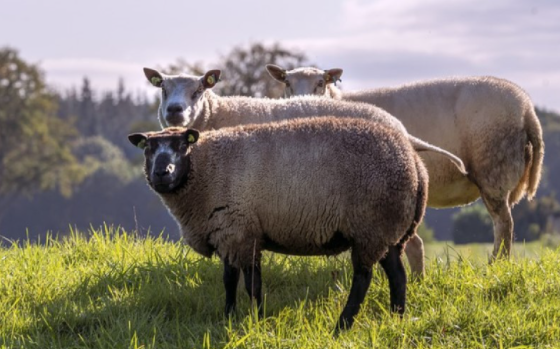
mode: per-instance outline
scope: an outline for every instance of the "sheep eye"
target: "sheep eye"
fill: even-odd
[[[182,153],[186,152],[188,145],[185,143],[181,143],[179,147],[179,151]]]
[[[200,87],[193,93],[192,98],[192,99],[196,99],[201,93],[202,95],[203,89],[202,85],[201,87]]]
[[[166,90],[163,86],[161,87],[162,91],[162,95],[164,99],[167,98],[167,92]]]
[[[321,80],[317,83],[317,87],[321,87],[320,88],[324,87],[324,82],[325,81]]]
[[[291,86],[289,81],[286,80],[285,83],[286,87],[290,87]]]

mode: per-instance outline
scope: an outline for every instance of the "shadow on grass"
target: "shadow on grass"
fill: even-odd
[[[39,338],[46,342],[37,342],[38,346],[88,346],[100,347],[129,345],[133,339],[140,345],[171,344],[178,347],[202,347],[206,336],[212,337],[213,345],[223,346],[228,340],[228,330],[238,331],[241,322],[245,321],[251,314],[248,297],[240,282],[238,292],[238,306],[236,316],[230,322],[224,315],[225,294],[222,282],[222,266],[218,259],[188,258],[179,256],[176,260],[123,264],[107,261],[107,268],[100,268],[104,272],[84,273],[83,279],[62,295],[34,307],[35,322],[27,328],[27,336]],[[346,257],[330,258],[285,258],[281,255],[265,255],[263,262],[263,282],[266,316],[276,316],[286,307],[297,311],[302,302],[324,304],[333,292],[339,294],[343,305],[346,300],[352,275],[352,269]],[[388,289],[382,288],[375,297],[386,297],[388,302]]]

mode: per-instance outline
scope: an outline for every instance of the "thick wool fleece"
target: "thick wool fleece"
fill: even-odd
[[[350,248],[357,252],[368,269],[386,253],[389,246],[404,242],[413,234],[424,213],[428,178],[423,164],[405,136],[400,132],[359,119],[309,118],[269,124],[242,126],[200,133],[199,141],[190,148],[189,159],[190,168],[186,184],[172,193],[159,195],[179,224],[185,241],[198,252],[208,257],[214,252],[239,267],[247,265],[264,249],[296,255],[335,254]]]
[[[518,86],[509,81],[493,77],[471,77],[432,80],[410,84],[394,88],[385,88],[352,92],[343,92],[340,97],[345,100],[374,104],[384,109],[401,120],[411,134],[447,150],[459,156],[464,162],[474,183],[469,186],[464,186],[467,192],[471,192],[477,197],[477,186],[485,191],[490,197],[501,197],[509,190],[509,204],[515,204],[527,193],[529,199],[534,196],[540,180],[544,150],[544,146],[541,127],[529,96]],[[443,163],[429,154],[425,158],[432,184],[442,182],[442,195],[433,195],[430,188],[430,200],[440,201],[443,206],[466,203],[467,199],[449,202],[443,198],[447,180],[451,175],[445,166],[443,171],[438,171],[438,165]],[[459,190],[455,190],[456,196],[460,196]]]
[[[409,134],[401,122],[386,111],[365,103],[355,103],[331,100],[314,96],[304,96],[288,100],[274,99],[267,99],[237,96],[231,97],[222,97],[215,94],[208,89],[203,96],[202,110],[189,126],[199,130],[208,130],[247,124],[274,122],[305,117],[318,117],[331,116],[347,118],[359,118],[376,122],[404,133],[409,139],[416,151],[435,151],[434,157],[440,158],[442,154],[454,169],[456,177],[464,176],[467,172],[461,159],[446,150],[434,146]]]

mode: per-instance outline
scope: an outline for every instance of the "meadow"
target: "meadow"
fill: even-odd
[[[240,283],[236,316],[228,320],[223,315],[224,295],[221,264],[217,258],[204,259],[180,243],[170,242],[160,237],[140,238],[116,229],[107,228],[91,232],[88,238],[76,233],[62,239],[49,238],[41,244],[14,245],[0,249],[0,348],[487,348],[558,348],[560,338],[560,250],[544,248],[537,243],[525,244],[517,243],[513,260],[487,264],[489,245],[453,246],[442,242],[427,245],[427,274],[423,280],[409,282],[406,314],[402,319],[389,313],[389,292],[385,274],[375,267],[373,281],[353,329],[334,338],[332,331],[348,294],[352,273],[347,253],[334,258],[316,257],[292,257],[266,253],[263,262],[263,282],[265,301],[265,317],[258,320]]]

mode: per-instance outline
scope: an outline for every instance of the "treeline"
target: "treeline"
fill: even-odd
[[[3,47],[0,51],[0,236],[5,237],[4,242],[28,238],[35,240],[49,232],[63,235],[75,228],[82,231],[108,224],[145,234],[149,231],[178,238],[177,227],[155,195],[147,187],[141,170],[142,154],[128,143],[127,135],[132,132],[160,129],[156,116],[157,101],[154,95],[132,95],[122,81],[116,81],[116,90],[100,92],[95,90],[86,77],[77,88],[62,91],[54,91],[46,85],[40,67],[22,60],[15,49]],[[183,71],[201,74],[208,68],[221,68],[223,72],[222,80],[216,89],[219,94],[280,97],[282,88],[268,77],[264,69],[265,64],[272,63],[289,68],[310,64],[303,53],[295,53],[278,45],[254,44],[247,48],[237,47],[212,66],[206,67],[199,63],[193,64],[180,60],[166,67],[156,67],[168,73]],[[560,206],[554,194],[560,191],[560,159],[547,154],[555,154],[560,147],[560,116],[550,111],[538,110],[545,134],[546,153],[545,162],[546,169],[537,200],[529,203],[525,200],[514,209],[517,240],[537,240],[544,234],[553,235],[560,212]],[[493,241],[491,222],[484,208],[479,204],[459,209],[429,210],[426,220],[438,239],[454,240],[460,243],[476,241]],[[422,231],[429,234],[430,228]]]
[[[152,96],[132,95],[122,81],[116,81],[116,90],[100,92],[92,88],[88,78],[84,78],[79,87],[64,91],[55,91],[45,85],[44,75],[40,68],[21,59],[17,50],[10,48],[0,48],[0,237],[0,244],[12,240],[29,238],[33,240],[48,233],[64,235],[74,228],[83,231],[106,224],[120,226],[130,231],[162,233],[178,239],[177,226],[157,198],[149,189],[144,180],[141,167],[143,158],[140,152],[129,144],[127,137],[130,132],[157,130],[160,126],[156,119],[157,109],[156,90]],[[277,44],[269,45],[255,44],[247,48],[235,48],[211,67],[222,68],[224,81],[216,89],[218,93],[230,95],[245,95],[280,96],[282,91],[279,85],[267,78],[264,66],[270,62],[293,68],[308,63],[304,55],[284,48]],[[200,63],[191,64],[180,59],[166,67],[156,67],[168,73],[179,72],[201,73],[205,67]]]

